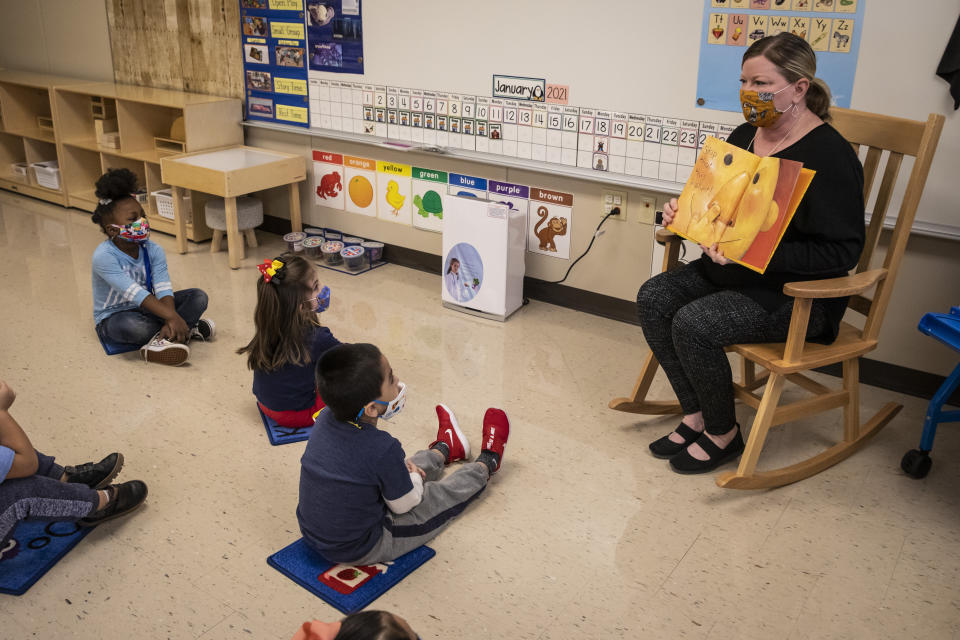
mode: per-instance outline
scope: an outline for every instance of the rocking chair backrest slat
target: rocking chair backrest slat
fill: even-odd
[[[878,194],[874,204],[870,222],[867,230],[865,246],[856,270],[858,273],[869,269],[871,260],[876,249],[880,234],[892,196],[903,158],[901,153],[894,152],[889,155],[886,165]]]
[[[883,262],[889,274],[877,286],[872,299],[864,296],[856,296],[850,300],[850,308],[867,316],[863,331],[863,338],[876,340],[895,282],[897,273],[944,122],[944,116],[932,113],[925,122],[911,120],[837,108],[831,110],[834,126],[857,150],[862,146],[868,147],[864,168],[865,182],[865,202],[870,195],[883,151],[889,152],[867,234],[865,247],[857,268],[858,273],[868,269],[873,261],[884,219],[891,202],[903,156],[913,156],[915,160],[903,198],[900,204],[895,225]]]
[[[881,148],[870,146],[867,152],[865,161],[863,162],[864,180],[864,202],[868,202],[873,186],[874,181],[883,151]]]

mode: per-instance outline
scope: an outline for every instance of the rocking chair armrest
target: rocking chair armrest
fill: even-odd
[[[683,239],[665,227],[661,227],[655,231],[655,237],[656,241],[660,243],[664,243],[669,242],[675,240],[679,241]]]
[[[880,268],[862,272],[858,274],[835,278],[800,282],[793,282],[785,284],[783,290],[785,294],[795,298],[834,298],[845,297],[862,293],[887,276],[887,269]]]

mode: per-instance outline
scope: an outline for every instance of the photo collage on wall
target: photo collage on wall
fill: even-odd
[[[306,51],[306,32],[304,20],[303,0],[240,0],[244,79],[248,119],[274,122],[305,127],[310,127],[307,82]]]
[[[313,154],[317,205],[379,219],[438,233],[443,231],[443,218],[449,199],[457,196],[479,198],[502,204],[524,215],[527,221],[527,251],[569,260],[573,202],[572,194],[433,169],[346,155],[314,149]]]
[[[309,70],[314,71],[360,74],[364,72],[361,8],[361,0],[305,0],[308,47]]]

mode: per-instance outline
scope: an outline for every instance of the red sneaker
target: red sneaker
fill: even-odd
[[[446,405],[440,404],[435,407],[439,422],[437,438],[430,446],[431,447],[438,442],[443,442],[448,446],[449,454],[446,464],[465,459],[470,456],[470,445],[460,428],[453,412]]]
[[[505,445],[508,439],[510,427],[508,419],[506,414],[503,410],[495,408],[488,408],[483,419],[482,446],[482,450],[488,450],[498,455],[497,471],[502,463]]]

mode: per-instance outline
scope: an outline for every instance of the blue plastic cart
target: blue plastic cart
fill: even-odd
[[[914,449],[907,452],[901,461],[901,467],[905,473],[914,478],[924,478],[928,473],[932,464],[930,454],[938,423],[960,422],[960,411],[943,411],[943,406],[960,384],[960,365],[959,363],[932,398],[927,411],[919,449]],[[955,350],[960,352],[960,307],[953,306],[949,314],[937,313],[925,313],[917,328],[925,334],[935,338]]]

